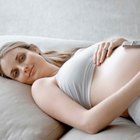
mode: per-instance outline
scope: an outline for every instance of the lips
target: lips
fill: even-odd
[[[29,75],[29,77],[34,75],[35,71],[34,66],[34,64],[31,68]]]

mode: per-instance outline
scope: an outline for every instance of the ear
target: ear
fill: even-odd
[[[35,45],[34,44],[30,44],[30,50],[35,52],[39,54],[41,54],[41,50]]]

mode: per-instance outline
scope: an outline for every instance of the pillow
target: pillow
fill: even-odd
[[[16,140],[20,138],[20,139],[27,140],[46,140],[58,139],[70,128],[65,125],[61,123],[50,117],[37,106],[34,101],[31,95],[31,87],[28,85],[23,84],[16,81],[11,80],[0,77],[0,114],[0,139],[3,140]],[[24,41],[30,43],[32,43],[40,47],[41,50],[47,50],[51,49],[62,50],[75,47],[84,47],[89,46],[93,44],[92,42],[80,41],[68,40],[58,39],[54,39],[43,37],[20,36],[0,36],[0,46],[1,46],[5,43],[11,41]]]

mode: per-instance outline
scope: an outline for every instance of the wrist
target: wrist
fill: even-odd
[[[117,46],[123,45],[121,44],[125,41],[127,41],[127,39],[121,37],[119,38],[118,38],[112,41],[112,42]]]

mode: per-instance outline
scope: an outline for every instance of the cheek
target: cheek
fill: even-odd
[[[39,55],[35,54],[32,55],[28,56],[30,57],[27,57],[26,61],[31,64],[35,64],[39,66],[42,65],[43,61],[44,63],[44,58]]]
[[[22,83],[25,83],[29,81],[29,79],[26,74],[25,76],[21,71],[19,77],[15,78],[17,79],[14,79]]]
[[[33,80],[29,79],[31,80],[24,78],[20,78],[16,80],[19,81],[21,83],[28,84],[32,84],[33,82]]]
[[[22,83],[23,83],[27,82],[27,78],[26,80],[25,76],[20,76],[20,77],[16,79],[18,81]]]
[[[30,77],[25,76],[27,75],[21,74],[20,77],[19,76],[16,80],[22,83],[26,84],[30,84],[30,85],[36,80],[37,80],[40,75],[40,73],[41,72],[37,71],[34,76]]]

